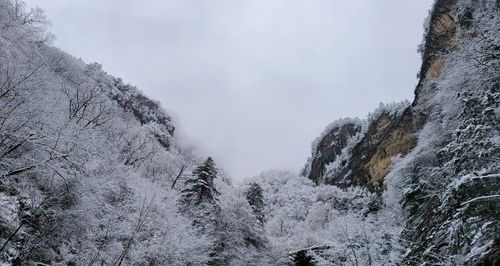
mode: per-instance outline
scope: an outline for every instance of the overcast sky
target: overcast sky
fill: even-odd
[[[28,5],[36,5],[44,9],[53,25],[51,30],[56,36],[55,45],[87,62],[99,62],[107,72],[135,85],[147,95],[159,101],[166,110],[174,114],[180,133],[199,146],[236,179],[252,176],[270,168],[300,170],[310,153],[310,144],[328,124],[341,117],[363,117],[381,103],[412,99],[420,62],[416,47],[422,40],[424,20],[433,1],[429,0],[172,0],[28,0]]]

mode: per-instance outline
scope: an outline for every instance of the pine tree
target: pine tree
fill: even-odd
[[[264,209],[265,205],[264,200],[262,188],[256,183],[251,183],[249,188],[246,194],[247,200],[250,205],[255,216],[259,222],[263,224],[265,220]]]
[[[182,190],[183,196],[183,200],[184,204],[188,206],[193,205],[199,205],[203,203],[208,203],[213,204],[217,202],[217,197],[220,193],[215,189],[214,181],[217,177],[217,171],[214,160],[210,157],[208,157],[203,164],[199,166],[192,172],[194,177],[195,178],[189,179],[185,182],[186,189]]]
[[[180,201],[183,211],[193,222],[193,226],[199,229],[201,234],[212,239],[212,247],[209,255],[210,259],[207,265],[223,265],[221,255],[224,249],[224,244],[220,235],[220,229],[221,225],[220,216],[221,210],[218,198],[220,194],[215,187],[214,181],[217,177],[217,171],[214,160],[209,156],[205,161],[192,172],[194,177],[185,181],[185,188],[182,192]]]

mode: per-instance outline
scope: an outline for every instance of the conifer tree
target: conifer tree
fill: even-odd
[[[260,223],[263,224],[265,220],[264,212],[264,208],[265,206],[262,188],[256,183],[254,182],[255,183],[251,183],[249,189],[248,189],[246,194],[247,200],[250,205],[255,216]]]
[[[199,229],[201,234],[209,237],[212,241],[212,247],[209,253],[210,259],[207,265],[223,265],[221,255],[224,249],[224,244],[221,240],[220,216],[221,210],[218,198],[220,194],[215,187],[214,181],[217,177],[218,172],[214,160],[209,156],[202,164],[194,169],[192,178],[185,181],[185,188],[182,192],[180,202],[186,215],[191,218],[195,227]]]
[[[203,203],[216,203],[219,192],[215,189],[214,181],[217,177],[217,171],[214,160],[209,156],[205,161],[192,172],[194,177],[195,178],[189,179],[184,183],[186,187],[183,191],[183,202],[188,206],[193,205],[199,205]]]

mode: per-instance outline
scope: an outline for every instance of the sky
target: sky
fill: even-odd
[[[99,62],[104,70],[136,86],[148,96],[158,101],[175,119],[178,136],[198,146],[205,154],[213,156],[218,164],[236,180],[256,175],[266,169],[287,169],[298,171],[303,167],[311,150],[311,143],[331,121],[345,117],[364,117],[382,102],[387,103],[413,99],[413,92],[417,82],[416,75],[421,63],[417,48],[423,37],[423,23],[434,0],[152,0],[146,1],[124,0],[26,0],[29,6],[38,6],[45,10],[48,18],[52,23],[50,30],[56,37],[54,45],[87,62]]]

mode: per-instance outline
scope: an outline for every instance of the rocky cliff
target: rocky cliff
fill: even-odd
[[[326,168],[327,165],[332,163],[339,159],[343,151],[353,139],[356,135],[360,133],[362,126],[362,121],[358,120],[347,119],[345,120],[341,120],[329,126],[324,132],[322,137],[318,138],[312,146],[313,154],[308,163],[302,172],[302,175],[306,176],[317,184],[322,183]]]
[[[343,168],[343,171],[329,178],[328,184],[341,184],[340,179],[344,183],[358,185],[367,185],[373,188],[382,186],[384,177],[388,174],[391,164],[391,158],[398,155],[405,155],[416,145],[415,133],[422,128],[429,114],[428,101],[432,96],[425,84],[439,77],[444,64],[444,54],[455,45],[453,41],[457,30],[455,22],[457,14],[457,0],[442,0],[435,3],[426,26],[426,36],[421,48],[422,58],[422,65],[419,73],[420,79],[415,90],[415,98],[411,106],[407,106],[405,110],[396,114],[389,114],[390,110],[379,111],[376,117],[372,117],[363,136],[353,148],[350,161],[348,160],[349,166]],[[325,143],[331,142],[331,135],[335,135],[338,129],[334,127],[328,131],[320,141],[320,145],[313,149],[313,163],[309,171],[302,173],[315,182],[321,181],[325,167],[334,161],[331,154],[340,154],[339,149],[335,146],[325,147]]]
[[[415,145],[415,137],[416,127],[413,122],[411,107],[406,103],[382,106],[371,115],[368,121],[346,119],[337,121],[328,127],[322,136],[313,144],[312,157],[304,169],[302,174],[318,184],[322,183],[344,187],[355,185],[367,186],[372,190],[377,190],[383,186],[383,179],[390,171],[392,157],[407,154]]]
[[[500,188],[498,155],[500,151],[498,140],[499,133],[500,43],[500,1],[437,0],[426,23],[426,35],[420,49],[423,61],[412,105],[378,111],[371,115],[349,144],[339,147],[331,145],[332,137],[342,132],[341,127],[329,127],[320,139],[313,144],[312,159],[307,163],[303,174],[315,182],[344,187],[359,186],[383,193],[386,187],[385,180],[388,176],[401,176],[403,181],[402,188],[406,225],[401,237],[406,243],[408,248],[404,258],[405,263],[410,265],[444,263],[474,265],[495,265],[500,263],[499,242],[500,199],[498,195]],[[335,161],[342,156],[341,163]],[[353,134],[349,132],[343,139]]]

